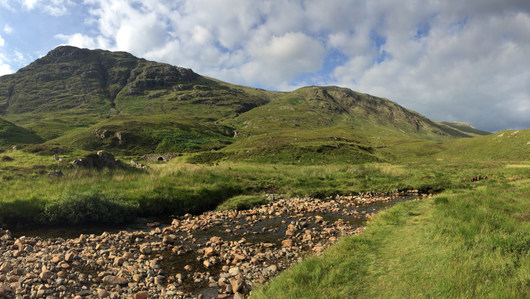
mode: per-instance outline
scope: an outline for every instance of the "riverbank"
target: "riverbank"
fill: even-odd
[[[73,225],[117,225],[128,224],[137,217],[155,218],[189,213],[197,214],[214,209],[235,196],[259,196],[270,193],[298,197],[305,196],[323,198],[333,195],[359,194],[372,191],[381,192],[392,192],[404,190],[418,190],[424,193],[431,193],[454,188],[469,188],[486,184],[490,181],[524,175],[525,168],[507,168],[502,162],[434,162],[430,164],[417,163],[398,165],[379,163],[356,165],[315,165],[311,166],[228,163],[212,166],[194,165],[177,161],[149,164],[149,169],[116,169],[90,170],[72,169],[46,157],[15,152],[8,155],[13,161],[0,164],[0,225],[5,228],[31,224],[42,226]],[[46,172],[55,168],[62,169],[63,175],[59,177],[47,177]]]
[[[360,236],[345,238],[318,257],[310,258],[283,273],[269,283],[253,291],[251,298],[410,298],[414,297],[451,298],[528,298],[530,294],[530,180],[525,176],[468,190],[458,189],[442,193],[429,200],[401,204],[374,217]]]
[[[231,210],[227,211],[207,212],[197,216],[188,214],[173,220],[171,225],[144,230],[84,235],[71,239],[31,237],[14,238],[9,230],[0,231],[0,249],[3,259],[0,265],[0,295],[10,299],[18,295],[36,297],[83,297],[118,298],[132,296],[139,298],[148,295],[154,298],[183,297],[195,297],[240,298],[248,294],[255,285],[261,284],[310,254],[318,254],[342,237],[360,233],[363,229],[362,224],[378,211],[410,198],[383,196],[339,196],[325,200],[313,198],[272,198],[269,204],[242,211]]]

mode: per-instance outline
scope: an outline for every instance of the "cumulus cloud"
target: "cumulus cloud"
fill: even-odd
[[[7,34],[11,34],[13,32],[13,28],[8,24],[7,23],[4,27],[3,31]]]
[[[9,60],[8,62],[6,58],[0,51],[0,76],[13,73],[13,72],[10,66],[9,65]]]
[[[69,8],[75,4],[70,0],[21,0],[23,1],[18,1],[25,9],[30,10],[39,9],[46,13],[47,13],[53,16],[61,16],[67,14]],[[9,4],[9,0],[4,0],[6,7],[11,7]]]
[[[82,47],[128,51],[140,57],[192,68],[199,73],[231,82],[284,90],[307,84],[334,84],[388,98],[437,120],[465,120],[480,128],[493,131],[505,128],[530,128],[530,120],[527,116],[530,105],[530,55],[530,2],[523,0],[420,1],[310,0],[257,1],[237,0],[85,0],[83,4],[89,13],[84,22],[91,30],[74,33],[55,35],[60,42]],[[68,8],[78,3],[71,0],[22,0],[26,9],[37,9],[53,15],[68,14]],[[9,7],[10,1],[0,0],[0,6]]]
[[[343,66],[337,67],[334,72],[338,83],[374,94],[394,99],[403,105],[421,112],[432,118],[440,120],[466,120],[483,129],[495,131],[501,128],[530,128],[530,118],[526,112],[530,103],[530,94],[528,88],[530,81],[530,71],[525,66],[530,65],[530,57],[526,54],[530,49],[530,19],[528,11],[517,11],[515,4],[509,9],[502,9],[493,2],[487,2],[485,7],[474,14],[469,6],[430,7],[426,12],[406,12],[408,6],[391,8],[397,16],[388,15],[385,20],[376,30],[387,39],[379,51],[371,51],[373,63],[367,68],[364,62],[364,69],[358,65],[363,56],[354,56]],[[387,58],[377,63],[377,57],[382,51],[386,52]],[[412,14],[418,15],[414,22],[400,16]],[[421,23],[428,29],[421,29],[416,22]],[[374,11],[386,11],[383,7]]]

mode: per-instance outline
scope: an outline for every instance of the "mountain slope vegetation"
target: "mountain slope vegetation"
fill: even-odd
[[[406,140],[440,142],[481,134],[468,126],[436,122],[389,100],[333,86],[324,87],[310,86],[290,92],[276,92],[230,84],[196,74],[192,70],[138,58],[128,53],[81,49],[69,46],[60,46],[14,74],[0,77],[0,116],[42,137],[47,144],[60,145],[72,149],[90,151],[104,149],[124,155],[139,155],[149,153],[189,153],[204,152],[192,158],[199,162],[214,162],[225,159],[294,164],[354,163],[391,161],[393,157],[389,148]]]
[[[39,143],[43,142],[43,139],[37,135],[23,128],[19,127],[12,123],[1,118],[0,119],[0,146],[12,145],[21,144],[32,144]]]

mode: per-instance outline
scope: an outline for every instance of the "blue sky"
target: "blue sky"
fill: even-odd
[[[169,0],[0,0],[0,75],[11,74],[63,43],[80,47],[127,51],[139,57],[190,68],[199,73],[229,82],[276,90],[291,90],[306,85],[336,85],[387,98],[436,120],[466,121],[478,128],[491,131],[530,128],[530,13],[530,0],[448,0],[404,0],[400,1],[380,0]]]

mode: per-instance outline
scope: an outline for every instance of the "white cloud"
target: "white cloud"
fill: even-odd
[[[9,65],[7,60],[5,56],[1,53],[0,54],[0,76],[13,73],[13,71]]]
[[[273,36],[271,40],[266,44],[262,45],[253,45],[250,49],[251,61],[245,64],[241,68],[241,80],[253,83],[259,83],[269,86],[278,86],[294,80],[299,75],[306,73],[318,71],[322,65],[322,61],[325,51],[321,44],[312,38],[302,33],[298,32],[296,33],[287,33],[279,37]]]
[[[5,42],[3,38],[2,37],[1,35],[0,37],[0,47],[4,46],[5,44]]]
[[[6,34],[11,34],[13,32],[13,28],[8,24],[7,23],[4,27],[4,29],[3,29]]]
[[[351,55],[347,63],[336,68],[334,72],[338,83],[359,90],[393,99],[405,106],[421,112],[432,118],[439,120],[466,120],[481,128],[494,131],[504,127],[516,126],[530,128],[530,120],[527,112],[530,100],[529,82],[530,72],[526,66],[530,65],[530,58],[527,54],[530,50],[530,19],[528,11],[517,11],[513,9],[501,9],[493,2],[487,2],[486,8],[480,9],[481,5],[455,7],[451,6],[429,7],[425,12],[418,6],[406,5],[400,2],[398,7],[391,5],[374,9],[377,14],[368,18],[374,19],[383,11],[395,11],[385,16],[384,22],[371,28],[387,39],[381,48],[387,55],[387,59],[379,63],[373,63],[367,67],[368,63],[364,56],[355,56],[354,51],[348,51],[347,37],[334,36],[330,40],[330,44],[338,47]],[[418,36],[418,24],[422,22],[429,22],[428,29],[423,36]],[[382,53],[371,49],[373,60]],[[407,11],[411,7],[416,7],[411,11]],[[477,12],[471,9],[477,7]]]
[[[69,45],[75,46],[80,48],[99,49],[107,49],[111,48],[110,43],[108,40],[101,36],[93,37],[85,35],[78,33],[70,35],[59,34],[54,37],[64,42]]]
[[[22,3],[26,8],[31,10],[32,9],[36,6],[37,3],[41,1],[39,0],[23,0]]]
[[[530,55],[530,4],[525,0],[420,1],[307,0],[259,1],[233,0],[85,0],[90,16],[84,21],[96,31],[55,36],[63,42],[82,47],[128,51],[140,57],[193,68],[196,72],[231,82],[263,86],[282,89],[305,83],[302,78],[310,78],[306,81],[312,83],[318,80],[389,98],[405,106],[438,120],[459,120],[468,121],[483,129],[493,130],[504,127],[523,126],[530,127],[530,119],[526,115],[530,99]],[[25,6],[55,14],[66,13],[72,0],[25,0]],[[335,61],[335,65],[322,68],[324,61]]]
[[[40,9],[45,12],[53,16],[62,16],[68,13],[68,8],[76,3],[71,0],[21,0],[21,4],[26,10]]]

